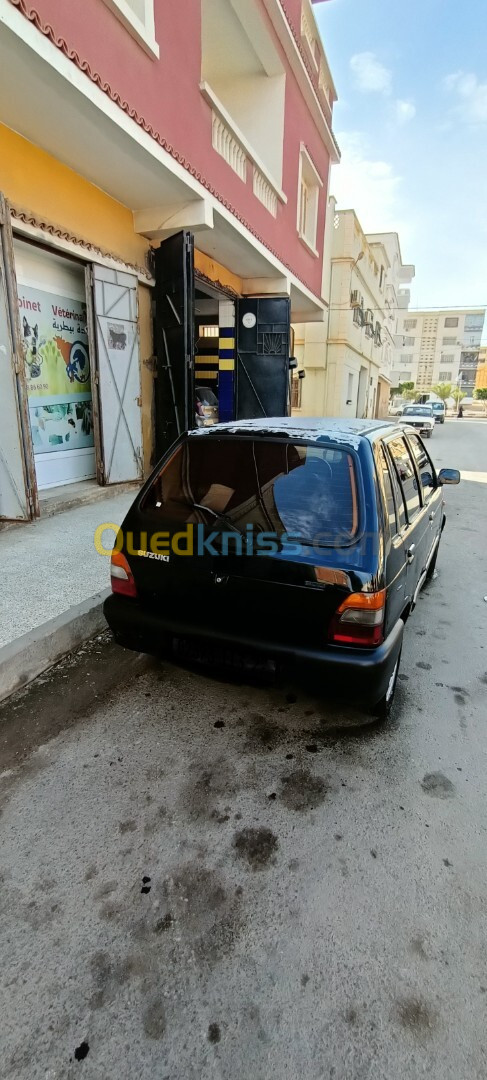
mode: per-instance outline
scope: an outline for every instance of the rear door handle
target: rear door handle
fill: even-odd
[[[415,556],[415,544],[411,544],[406,553],[407,557],[407,561],[410,565],[414,560]]]

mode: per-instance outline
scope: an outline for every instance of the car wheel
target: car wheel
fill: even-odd
[[[400,665],[402,649],[397,658],[394,666],[391,672],[386,692],[382,698],[373,706],[372,712],[376,719],[385,723],[389,718],[391,713],[395,695]]]

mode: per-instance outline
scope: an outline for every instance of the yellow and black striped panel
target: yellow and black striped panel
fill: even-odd
[[[219,355],[214,352],[214,345],[207,349],[203,346],[199,346],[198,353],[195,357],[195,381],[200,384],[209,380],[215,380],[218,378],[219,366]]]

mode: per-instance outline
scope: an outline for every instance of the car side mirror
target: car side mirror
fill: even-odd
[[[438,480],[440,485],[456,485],[460,483],[461,477],[460,470],[444,468],[440,470],[438,476]]]

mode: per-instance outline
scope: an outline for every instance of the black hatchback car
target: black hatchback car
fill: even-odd
[[[197,655],[209,664],[231,657],[264,657],[287,666],[296,662],[318,674],[324,693],[340,693],[385,718],[394,699],[404,628],[424,581],[432,577],[445,520],[442,484],[460,482],[457,470],[437,470],[417,433],[383,421],[279,418],[222,424],[184,434],[165,455],[130,508],[118,536],[111,564],[112,594],[105,603],[105,616],[120,645],[155,654]]]

